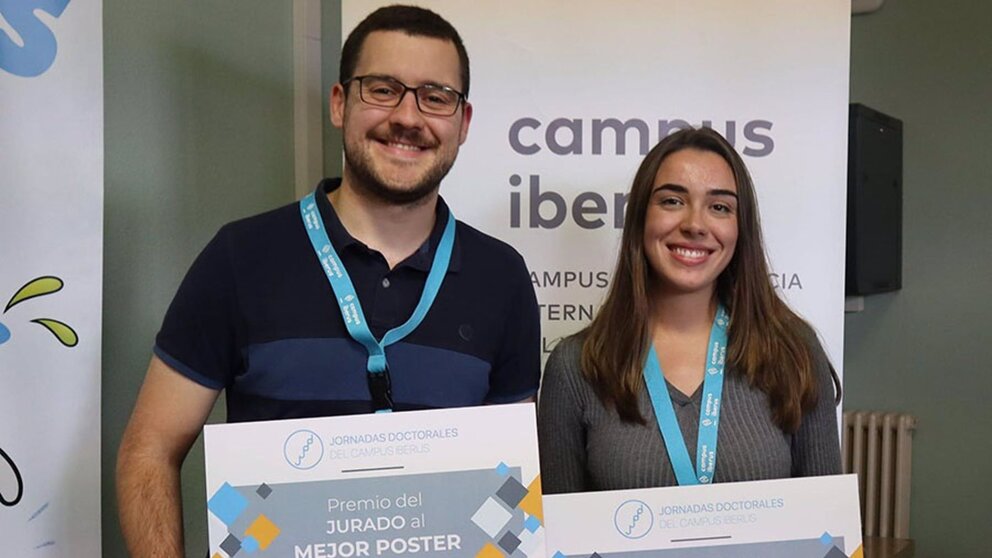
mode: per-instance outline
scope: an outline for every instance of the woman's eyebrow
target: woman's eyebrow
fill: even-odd
[[[737,193],[733,191],[725,189],[712,189],[708,191],[708,195],[713,196],[729,196],[737,199],[738,197]]]
[[[658,191],[663,190],[669,190],[678,193],[688,194],[688,189],[681,185],[669,183],[659,185],[655,186],[652,190],[652,194]]]
[[[662,190],[666,190],[683,194],[688,194],[688,189],[684,186],[678,184],[666,183],[653,187],[652,194]],[[738,197],[737,193],[731,190],[718,188],[707,190],[707,196],[729,196],[737,199]]]

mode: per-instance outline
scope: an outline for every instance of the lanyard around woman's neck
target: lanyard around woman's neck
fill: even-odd
[[[650,348],[643,369],[643,373],[656,418],[677,480],[680,485],[706,484],[712,482],[716,464],[718,432],[727,344],[727,331],[729,324],[729,312],[720,304],[711,328],[704,372],[703,395],[700,411],[695,470],[692,465],[687,446],[677,419],[665,379],[653,343]]]
[[[312,192],[300,201],[300,212],[311,244],[337,300],[340,311],[349,335],[366,349],[368,355],[367,366],[367,376],[374,412],[390,412],[393,406],[389,373],[385,347],[403,339],[421,323],[432,305],[440,288],[448,269],[455,236],[455,219],[450,211],[418,304],[407,321],[401,325],[386,332],[381,340],[377,340],[370,330],[353,284],[347,271],[329,238],[317,208],[315,193]]]

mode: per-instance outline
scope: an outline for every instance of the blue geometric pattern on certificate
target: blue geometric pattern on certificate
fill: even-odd
[[[520,502],[527,494],[527,488],[522,485],[517,478],[509,477],[497,492],[498,498],[511,509],[516,508]]]
[[[253,554],[259,547],[259,543],[255,538],[251,536],[247,536],[242,542],[242,548],[245,552],[249,554]]]
[[[846,554],[835,546],[830,548],[830,550],[825,554],[823,558],[848,558]]]
[[[485,532],[491,538],[495,539],[507,524],[512,517],[512,514],[494,498],[489,497],[471,518],[472,522]]]
[[[208,501],[208,509],[225,524],[229,526],[236,521],[239,516],[248,507],[248,500],[230,485],[225,482]]]
[[[239,540],[233,535],[229,535],[225,539],[220,545],[220,548],[225,551],[228,555],[233,557],[238,553],[241,548],[241,544]]]
[[[507,531],[499,540],[498,546],[504,550],[507,554],[511,554],[519,547],[521,540],[512,533]]]
[[[826,551],[820,538],[782,541],[734,544],[722,544],[724,540],[719,541],[716,546],[708,546],[654,550],[582,553],[566,555],[560,552],[554,553],[553,558],[592,558],[597,556],[601,558],[842,558],[848,558],[843,551],[843,537],[833,537],[834,543],[838,545]]]
[[[516,551],[513,556],[538,556],[537,552],[540,544],[543,543],[544,532],[539,527],[539,531],[534,532],[524,529],[519,535],[520,543]],[[544,557],[543,553],[539,556]]]
[[[530,494],[530,489],[521,482],[522,473],[520,467],[511,467],[501,461],[496,468],[496,472],[505,479],[496,492],[495,498],[491,497],[486,500],[473,516],[473,520],[479,528],[486,532],[496,544],[488,544],[475,554],[476,558],[486,558],[504,554],[516,558],[543,557],[544,531],[539,518],[530,514],[540,509],[540,493]],[[503,523],[504,512],[512,513],[512,522]],[[532,489],[539,490],[539,482],[537,478],[531,480]],[[525,512],[523,522],[519,522],[521,512]]]
[[[265,550],[280,533],[279,527],[258,513],[249,522],[243,512],[249,507],[252,494],[264,500],[273,494],[273,488],[264,483],[253,489],[249,487],[234,487],[225,482],[208,502],[208,509],[228,526],[228,535],[220,545],[220,549],[232,557],[241,551],[247,554],[253,554],[260,549]]]
[[[833,541],[833,537],[828,533],[830,532],[825,532],[821,535],[820,539],[821,543],[825,546],[829,546],[832,545]]]
[[[452,472],[363,477],[288,483],[266,483],[267,491],[257,484],[232,488],[249,504],[227,528],[238,543],[238,558],[246,558],[249,535],[258,543],[252,557],[337,556],[358,556],[383,557],[415,554],[420,558],[436,556],[466,558],[477,556],[483,548],[489,548],[507,558],[543,558],[544,528],[539,525],[534,533],[524,526],[528,516],[521,508],[527,500],[512,509],[497,495],[511,477],[517,482],[522,477],[520,467],[508,467],[507,475],[500,475],[495,465],[485,469]],[[497,529],[487,523],[492,536],[472,521],[483,506],[492,506],[488,511],[498,516]],[[514,538],[519,541],[514,552],[505,552],[499,543],[511,546]],[[264,515],[266,529],[258,527]]]

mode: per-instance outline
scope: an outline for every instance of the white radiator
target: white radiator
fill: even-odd
[[[909,414],[855,411],[843,412],[842,452],[844,472],[858,474],[863,526],[865,536],[887,537],[904,539],[909,537],[910,492],[911,472],[912,434],[916,426],[916,419]]]

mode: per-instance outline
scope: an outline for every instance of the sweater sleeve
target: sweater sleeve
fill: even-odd
[[[586,490],[586,431],[583,419],[583,405],[579,396],[577,382],[583,382],[580,367],[581,342],[573,336],[559,343],[549,358],[545,371],[539,400],[538,429],[543,493],[548,494],[579,492]]]
[[[804,416],[799,429],[793,437],[792,448],[793,477],[828,475],[842,473],[835,396],[834,373],[825,353],[819,342],[815,338],[811,340],[814,359],[814,365],[818,386],[818,397],[816,406]]]

